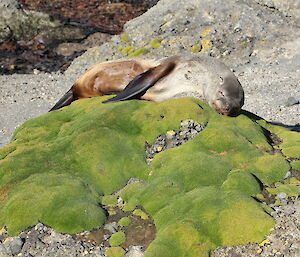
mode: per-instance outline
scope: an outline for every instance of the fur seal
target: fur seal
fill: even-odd
[[[244,92],[240,83],[236,77],[225,64],[216,59],[206,56],[194,55],[186,54],[188,55],[175,56],[156,60],[152,59],[148,60],[138,59],[113,61],[100,63],[93,66],[77,80],[71,88],[55,105],[50,111],[58,109],[69,104],[73,101],[82,98],[97,96],[116,93],[118,95],[104,102],[104,103],[121,101],[136,98],[157,102],[180,97],[196,97],[205,101],[220,114],[232,116],[238,115],[244,103]]]

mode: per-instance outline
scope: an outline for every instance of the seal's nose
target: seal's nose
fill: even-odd
[[[228,105],[227,105],[221,108],[221,114],[226,115],[228,115],[231,110],[230,106]]]
[[[228,105],[223,108],[221,109],[225,112],[229,112],[230,110],[230,106]]]

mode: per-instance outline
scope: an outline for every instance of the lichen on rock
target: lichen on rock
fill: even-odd
[[[254,121],[243,114],[235,118],[219,115],[206,104],[197,99],[184,98],[158,103],[137,100],[108,104],[101,103],[106,97],[77,100],[69,106],[28,121],[17,129],[10,144],[0,150],[0,226],[6,225],[10,233],[14,234],[39,222],[49,225],[61,232],[76,233],[101,226],[106,218],[100,204],[102,195],[108,195],[122,188],[130,178],[134,177],[148,183],[131,183],[118,193],[125,202],[124,206],[142,206],[153,219],[157,230],[156,237],[146,251],[146,256],[185,256],[208,256],[208,252],[216,246],[242,244],[250,241],[260,242],[275,223],[260,203],[252,197],[262,192],[261,185],[274,183],[282,179],[292,169],[287,157],[297,157],[299,146],[292,143],[299,140],[299,134],[258,121]],[[191,140],[177,147],[163,151],[156,155],[150,165],[146,164],[145,142],[153,143],[159,134],[178,130],[181,121],[188,119],[207,126]],[[282,139],[282,155],[275,147],[266,133],[266,129],[276,134]]]

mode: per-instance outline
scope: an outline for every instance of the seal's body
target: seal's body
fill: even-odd
[[[106,62],[95,65],[79,78],[72,87],[50,111],[57,109],[69,104],[74,100],[87,97],[99,96],[107,94],[118,93],[117,96],[110,99],[104,102],[113,102],[137,98],[157,102],[180,97],[196,97],[205,101],[219,113],[227,115],[237,115],[244,103],[244,92],[238,80],[228,67],[216,59],[204,56],[188,55],[184,56],[176,56],[158,60],[143,60],[137,59]]]

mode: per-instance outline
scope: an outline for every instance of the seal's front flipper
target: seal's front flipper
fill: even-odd
[[[161,64],[156,67],[150,69],[134,78],[125,88],[125,89],[116,96],[103,102],[104,103],[114,102],[127,100],[135,98],[139,98],[151,87],[159,80],[167,75],[175,68],[176,64],[173,59],[169,60],[168,60]]]
[[[49,110],[49,112],[59,109],[65,106],[69,105],[74,101],[78,99],[74,96],[73,91],[73,89],[71,88],[53,107]]]

